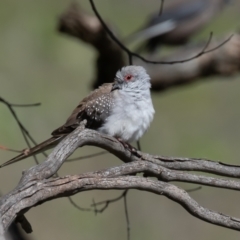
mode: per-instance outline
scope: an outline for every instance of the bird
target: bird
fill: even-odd
[[[129,43],[135,41],[146,41],[135,50],[135,52],[141,52],[146,49],[149,53],[153,53],[157,48],[159,46],[163,44],[168,45],[180,45],[184,44],[188,42],[192,36],[198,32],[218,14],[223,8],[227,4],[233,0],[175,0],[172,4],[165,7],[163,6],[162,14],[155,14],[151,16],[145,25],[137,32],[132,34],[125,39],[125,43]]]
[[[52,137],[37,145],[32,148],[23,150],[21,154],[0,165],[0,167],[3,167],[54,147],[65,137],[80,125],[83,120],[87,119],[86,127],[111,136],[116,138],[123,143],[130,143],[139,140],[148,128],[153,119],[155,111],[152,102],[150,90],[151,86],[150,77],[144,68],[141,66],[128,65],[118,70],[112,83],[105,83],[93,91],[79,103],[65,123],[61,126],[52,132]]]

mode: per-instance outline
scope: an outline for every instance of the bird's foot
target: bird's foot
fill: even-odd
[[[117,139],[123,146],[125,148],[131,151],[132,151],[132,147],[133,148],[130,144],[126,142],[122,139],[117,137]]]
[[[117,138],[118,141],[122,144],[124,148],[128,150],[133,154],[138,157],[140,157],[139,153],[138,155],[138,150],[134,147],[129,144],[130,143],[124,142],[121,138]]]

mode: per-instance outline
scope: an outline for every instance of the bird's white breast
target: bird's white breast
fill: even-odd
[[[155,112],[153,107],[149,89],[141,91],[141,95],[139,92],[135,93],[129,93],[119,91],[115,91],[114,94],[113,108],[112,108],[110,116],[106,120],[102,127],[97,130],[109,135],[120,138],[124,141],[128,142],[137,141],[145,132],[148,128],[150,124],[153,119],[153,116]]]

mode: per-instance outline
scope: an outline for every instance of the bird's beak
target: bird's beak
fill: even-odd
[[[115,81],[112,86],[112,91],[119,89],[121,89],[120,84],[116,81]]]

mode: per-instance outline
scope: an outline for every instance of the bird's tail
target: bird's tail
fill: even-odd
[[[58,144],[62,138],[62,136],[57,136],[59,137],[52,137],[41,143],[29,149],[24,149],[21,154],[9,160],[1,165],[0,164],[0,168],[11,164],[29,157],[35,155],[39,153],[47,150],[54,147],[54,146]]]

